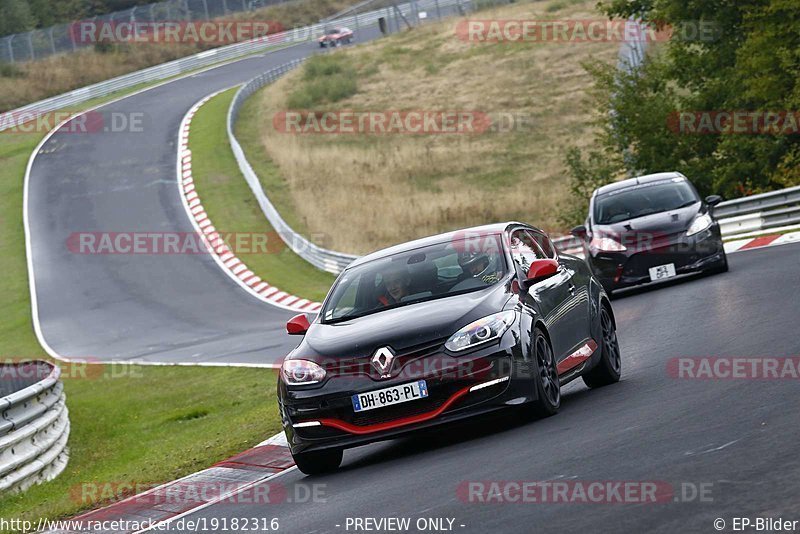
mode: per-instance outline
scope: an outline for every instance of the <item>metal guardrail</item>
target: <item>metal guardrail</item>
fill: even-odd
[[[59,379],[61,372],[59,367],[45,361],[34,361],[0,366],[0,393],[4,394],[0,402],[0,491],[23,491],[32,485],[55,478],[66,466],[68,459],[67,444],[70,428],[63,386]]]
[[[800,186],[749,196],[720,203],[714,209],[714,215],[720,221],[723,237],[730,237],[740,234],[793,225],[800,224]]]

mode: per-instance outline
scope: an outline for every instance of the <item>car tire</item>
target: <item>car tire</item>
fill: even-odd
[[[614,323],[606,306],[602,304],[600,312],[600,316],[602,335],[602,339],[600,345],[601,354],[600,361],[588,372],[582,376],[584,383],[590,388],[596,388],[618,382],[621,376],[621,355],[617,338]]]
[[[307,452],[295,454],[292,454],[295,463],[300,471],[307,475],[315,475],[336,470],[341,464],[343,457],[343,449],[326,449],[324,450]]]
[[[526,410],[527,415],[534,418],[545,418],[556,414],[560,407],[561,395],[556,360],[550,342],[541,329],[537,327],[534,331],[533,341],[536,363],[536,375],[534,379],[537,394],[537,398]]]

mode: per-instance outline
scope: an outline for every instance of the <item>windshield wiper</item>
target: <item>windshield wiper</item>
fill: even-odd
[[[680,209],[686,207],[687,207],[700,201],[696,200],[692,200],[684,203],[676,207],[672,208],[669,211]]]

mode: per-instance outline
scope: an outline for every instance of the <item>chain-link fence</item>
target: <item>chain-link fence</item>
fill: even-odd
[[[292,0],[169,0],[164,2],[154,3],[83,20],[99,27],[104,25],[108,27],[123,23],[146,23],[198,21],[222,18],[231,14],[247,11],[251,11],[272,5],[283,3]],[[86,42],[77,35],[78,26],[73,22],[36,30],[0,37],[0,62],[15,63],[40,59],[59,53],[70,53],[85,47],[93,46],[94,43]]]

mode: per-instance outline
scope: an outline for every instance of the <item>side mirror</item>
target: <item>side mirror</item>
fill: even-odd
[[[286,328],[287,334],[292,335],[303,335],[307,332],[310,327],[310,324],[308,318],[305,314],[298,314],[290,319],[287,323]]]
[[[710,206],[715,206],[721,202],[722,202],[723,198],[719,195],[710,195],[705,198],[705,202]]]
[[[533,285],[554,275],[557,273],[559,266],[558,261],[551,259],[539,259],[533,261],[529,267],[526,279],[522,284],[526,290]]]
[[[587,234],[587,230],[585,226],[584,225],[580,225],[575,227],[570,231],[570,234],[577,238],[581,239],[585,239],[585,238]]]

